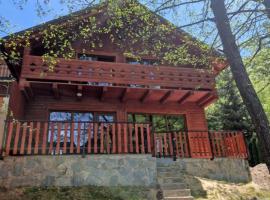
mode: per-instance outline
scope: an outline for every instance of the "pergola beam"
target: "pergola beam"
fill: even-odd
[[[212,93],[211,92],[207,92],[206,94],[199,99],[196,103],[200,106],[212,96]]]
[[[149,98],[153,92],[152,90],[147,90],[140,99],[141,103],[143,103],[147,101],[148,98],[149,100]]]
[[[185,93],[178,101],[178,102],[180,105],[186,102],[186,101],[189,97],[193,95],[193,92],[191,91],[189,91]]]
[[[167,102],[170,97],[171,97],[174,92],[175,91],[171,90],[167,92],[166,92],[162,98],[160,99],[160,103],[163,104]]]

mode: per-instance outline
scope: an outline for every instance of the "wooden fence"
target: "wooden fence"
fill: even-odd
[[[182,131],[167,133],[152,133],[152,124],[118,123],[94,122],[66,122],[52,121],[48,122],[32,121],[8,121],[7,126],[4,148],[4,153],[6,156],[11,155],[53,155],[76,154],[151,154],[157,157],[194,158],[204,158],[225,157],[242,158],[246,159],[248,156],[247,150],[242,132],[225,132],[191,131]]]

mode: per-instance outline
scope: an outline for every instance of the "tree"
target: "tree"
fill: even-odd
[[[242,100],[233,78],[230,70],[226,69],[221,73],[217,79],[217,87],[219,95],[219,99],[216,103],[211,105],[207,110],[208,126],[210,130],[233,130],[244,131],[245,138],[249,149],[249,165],[254,166],[262,161],[259,152],[260,152],[260,148],[258,144],[258,139],[255,132],[255,128],[253,124],[246,108]]]
[[[241,57],[240,52],[236,44],[235,39],[232,33],[229,20],[227,15],[225,6],[224,1],[216,0],[211,0],[211,7],[215,16],[215,20],[220,37],[223,45],[224,51],[230,65],[235,81],[240,93],[252,119],[257,131],[259,140],[261,145],[263,156],[267,165],[270,171],[270,133],[269,122],[258,97],[250,80]]]

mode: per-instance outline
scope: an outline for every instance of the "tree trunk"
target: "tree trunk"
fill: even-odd
[[[269,122],[259,99],[249,78],[241,57],[240,52],[236,43],[235,38],[232,32],[226,10],[224,0],[211,0],[211,7],[213,11],[215,18],[215,22],[223,45],[224,51],[231,68],[232,73],[239,91],[246,106],[254,124],[256,128],[256,130],[262,149],[262,154],[265,162],[270,172],[270,133]]]

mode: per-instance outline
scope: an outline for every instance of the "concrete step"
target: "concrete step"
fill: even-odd
[[[158,181],[160,184],[167,183],[182,183],[184,179],[182,179],[184,178],[179,176],[177,177],[158,177]]]
[[[163,190],[163,193],[164,197],[182,197],[191,196],[191,192],[190,189],[169,189],[171,190],[166,189],[168,190]]]
[[[161,187],[163,191],[166,190],[181,189],[188,189],[186,184],[182,183],[164,183],[159,185],[161,186]]]
[[[185,197],[166,197],[163,199],[168,200],[193,200],[195,199],[191,196],[187,196]]]

